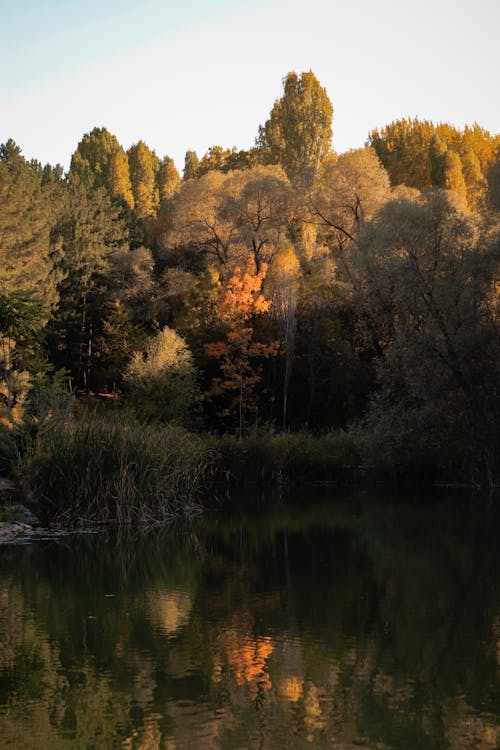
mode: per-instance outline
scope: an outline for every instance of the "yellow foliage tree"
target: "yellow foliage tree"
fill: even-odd
[[[463,203],[465,208],[467,205],[467,188],[464,177],[462,167],[462,163],[459,155],[452,151],[447,151],[445,159],[444,176],[444,187],[448,190],[452,191],[458,195]]]
[[[176,192],[179,188],[180,182],[180,176],[178,171],[172,158],[165,156],[161,162],[158,177],[158,181],[159,197],[161,202],[169,200]]]
[[[138,219],[148,218],[154,214],[159,204],[159,195],[156,180],[160,165],[159,160],[154,151],[151,151],[143,141],[140,141],[131,147],[128,152],[130,175],[135,202],[135,208]]]
[[[127,205],[133,210],[135,204],[130,177],[129,165],[127,156],[121,148],[113,154],[110,161],[110,168],[109,181],[111,194],[124,200]]]

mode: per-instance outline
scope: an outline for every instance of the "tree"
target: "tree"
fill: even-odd
[[[105,188],[111,191],[111,183],[110,179],[111,165],[114,155],[120,152],[124,153],[116,137],[105,128],[95,128],[89,133],[85,133],[72,156],[69,174],[73,177],[78,176],[88,187],[97,188]]]
[[[270,266],[266,280],[266,289],[270,295],[272,306],[272,313],[280,325],[282,333],[285,362],[283,389],[282,428],[286,429],[287,423],[288,393],[294,354],[294,345],[296,325],[296,319],[300,274],[300,264],[291,245],[277,252]]]
[[[246,170],[257,166],[262,163],[261,154],[258,148],[254,147],[247,150],[233,150],[227,156],[224,163],[223,171]]]
[[[21,420],[23,415],[23,405],[29,391],[31,383],[31,373],[34,353],[39,348],[40,328],[40,311],[36,305],[28,304],[17,296],[3,293],[0,297],[0,422],[10,426]]]
[[[303,221],[314,223],[318,232],[318,239],[333,250],[342,265],[344,273],[350,275],[348,255],[358,243],[358,236],[364,222],[370,219],[390,197],[390,187],[388,175],[371,147],[345,152],[334,161],[329,161],[319,175],[315,188],[308,195],[308,201],[303,214]]]
[[[330,152],[332,137],[332,125],[333,107],[325,90],[310,70],[299,75],[291,71],[283,80],[284,95],[275,102],[269,118],[259,129],[256,145],[261,149],[265,163],[278,164],[282,166],[290,179],[311,185],[323,161]]]
[[[485,207],[485,202],[487,187],[487,181],[481,170],[479,159],[475,152],[471,149],[467,149],[461,156],[463,177],[465,181],[467,192],[467,202],[471,210],[482,211]]]
[[[436,134],[434,134],[430,140],[429,149],[430,175],[432,186],[443,188],[445,185],[445,177],[447,146],[443,139]]]
[[[457,442],[474,455],[485,471],[494,471],[499,440],[497,424],[500,413],[497,360],[499,355],[495,284],[497,262],[493,250],[484,244],[476,217],[463,213],[461,201],[452,192],[436,190],[411,199],[405,198],[388,202],[365,228],[361,237],[358,269],[361,291],[359,299],[366,320],[371,323],[370,334],[378,330],[380,388],[387,396],[386,401],[413,415],[413,428],[417,434],[426,429],[429,442],[434,436],[441,446]]]
[[[269,264],[292,224],[293,212],[292,195],[288,181],[282,169],[271,166],[258,166],[251,169],[230,174],[223,190],[221,205],[221,213],[235,226],[234,243],[238,249],[240,262],[246,263],[249,254],[252,258],[258,274],[263,263]]]
[[[236,264],[246,265],[248,255],[252,256],[258,272],[264,262],[269,262],[286,232],[290,209],[290,193],[287,179],[280,168],[267,166],[254,168],[244,171],[225,174],[218,171],[211,171],[199,178],[184,182],[172,203],[171,219],[172,229],[165,235],[163,252],[168,255],[183,247],[185,257],[189,249],[194,254],[201,255],[216,263],[220,271],[230,274]]]
[[[253,318],[268,311],[270,303],[263,295],[261,291],[267,269],[264,265],[257,274],[250,259],[244,272],[237,266],[226,289],[221,288],[219,304],[220,319],[226,330],[224,340],[204,344],[207,356],[219,359],[221,376],[213,379],[210,389],[206,395],[210,398],[223,398],[227,393],[232,394],[230,406],[221,413],[227,416],[236,407],[238,424],[238,436],[242,438],[246,412],[255,407],[254,390],[260,379],[260,375],[254,364],[255,359],[266,358],[275,354],[277,350],[275,343],[264,343],[254,340]]]
[[[2,293],[15,295],[26,302],[33,302],[39,304],[40,328],[46,323],[58,301],[57,286],[60,276],[58,269],[61,251],[57,233],[53,231],[58,209],[56,204],[61,189],[58,179],[53,183],[39,164],[27,162],[14,142],[10,139],[0,150],[0,283]]]
[[[294,344],[295,349],[293,387],[289,396],[290,407],[288,421],[300,426],[305,424],[326,429],[345,426],[361,415],[366,403],[366,396],[369,389],[369,364],[356,327],[357,317],[353,299],[354,295],[351,284],[340,281],[336,263],[328,249],[319,247],[312,257],[300,282],[296,313],[297,326]]]
[[[124,305],[134,323],[139,324],[150,323],[154,316],[152,312],[155,297],[154,262],[151,251],[147,248],[141,247],[132,249],[126,248],[115,251],[109,257],[108,269],[106,275],[106,279],[109,295],[113,302],[117,301]]]
[[[128,149],[128,156],[130,171],[130,177],[134,196],[136,216],[140,219],[146,219],[154,214],[159,204],[159,193],[157,185],[157,176],[160,166],[160,162],[154,151],[151,151],[142,140]]]
[[[113,202],[105,189],[91,189],[75,178],[70,178],[65,187],[58,223],[54,231],[61,239],[62,255],[59,267],[62,278],[58,286],[60,301],[57,311],[50,323],[48,333],[52,356],[59,366],[67,368],[75,379],[78,386],[87,390],[91,387],[95,358],[95,343],[103,321],[107,290],[106,276],[112,254],[125,248],[128,242],[128,230],[121,214],[120,207]]]
[[[436,127],[432,122],[415,119],[405,118],[391,123],[380,130],[374,130],[369,134],[368,143],[375,151],[378,157],[388,173],[393,186],[403,184],[421,190],[432,185],[431,180],[429,157],[429,148],[431,140],[436,131]]]
[[[488,192],[487,196],[489,209],[500,214],[500,161],[496,161],[490,168],[487,175]]]
[[[220,172],[212,171],[200,178],[184,180],[180,189],[173,200],[171,222],[173,227],[164,239],[164,254],[171,254],[178,248],[182,248],[184,255],[189,248],[196,254],[214,258],[220,266],[227,267],[233,242],[233,225],[220,213],[221,198],[227,177]]]
[[[109,168],[109,187],[112,196],[122,199],[129,208],[134,209],[135,204],[130,177],[128,158],[125,152],[120,148],[111,157]]]
[[[144,351],[135,352],[125,371],[124,378],[132,403],[137,411],[150,419],[170,420],[175,419],[186,420],[195,410],[199,395],[192,355],[184,339],[172,329],[165,327],[148,342]]]
[[[436,124],[430,121],[421,121],[417,118],[407,118],[394,121],[380,130],[374,130],[369,135],[368,142],[375,150],[382,163],[388,172],[393,186],[402,184],[422,190],[434,186],[443,187],[444,160],[448,151],[455,153],[461,158],[464,169],[464,176],[469,194],[469,202],[471,206],[470,195],[477,191],[477,183],[482,181],[489,167],[496,160],[500,144],[500,136],[494,136],[476,124],[460,130],[446,123]],[[478,162],[473,164],[472,153]]]
[[[444,187],[448,190],[455,192],[461,199],[465,208],[467,205],[467,187],[464,178],[461,159],[459,155],[452,151],[448,150],[446,154],[444,173]]]
[[[160,202],[164,202],[170,200],[179,188],[180,184],[180,178],[179,173],[172,158],[167,156],[165,156],[161,162],[158,174],[158,186]]]
[[[201,176],[210,171],[215,170],[223,172],[227,172],[226,164],[228,160],[236,154],[236,148],[225,149],[217,145],[215,145],[210,147],[206,154],[202,158],[199,162],[197,169],[196,176]]]
[[[185,163],[183,173],[183,181],[193,179],[199,176],[198,169],[199,171],[199,159],[195,150],[187,150],[185,156]]]
[[[123,376],[127,366],[134,352],[145,348],[144,342],[147,337],[145,329],[134,323],[130,309],[119,299],[111,299],[103,305],[102,312],[103,317],[101,330],[96,337],[96,347],[99,353],[99,365],[100,375],[111,392],[115,392],[118,388],[123,390]]]

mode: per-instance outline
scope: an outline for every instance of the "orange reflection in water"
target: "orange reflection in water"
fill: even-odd
[[[243,636],[235,630],[231,629],[224,633],[224,653],[229,665],[233,668],[237,684],[242,685],[246,684],[250,686],[252,694],[256,694],[258,689],[270,690],[272,686],[267,667],[267,660],[274,650],[274,645],[270,637],[261,637],[253,638],[247,635]]]

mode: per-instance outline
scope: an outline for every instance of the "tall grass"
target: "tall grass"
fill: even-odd
[[[39,434],[21,469],[23,484],[37,500],[44,515],[67,525],[108,522],[126,523],[139,522],[160,522],[193,513],[199,508],[198,491],[211,460],[209,449],[199,437],[174,424],[165,425],[143,424],[128,413],[119,412],[109,415],[90,415],[64,425],[58,424]]]
[[[351,435],[343,431],[331,432],[322,436],[316,436],[307,431],[276,433],[265,430],[260,430],[241,439],[228,435],[212,439],[212,447],[218,451],[217,466],[218,478],[232,483],[243,484],[301,484],[313,482],[341,482],[350,477],[360,461],[356,442]]]

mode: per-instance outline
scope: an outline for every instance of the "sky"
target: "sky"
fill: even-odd
[[[406,116],[463,126],[477,122],[494,133],[500,133],[498,31],[500,27],[500,0],[355,0],[93,0],[0,0],[0,143],[12,137],[27,157],[68,167],[71,156],[83,134],[95,127],[107,127],[126,149],[141,138],[161,156],[170,155],[181,170],[186,149],[195,149],[200,156],[211,146],[249,148],[282,91],[282,78],[290,71],[313,71],[328,93],[334,107],[333,146],[338,153],[362,146],[371,130]]]

